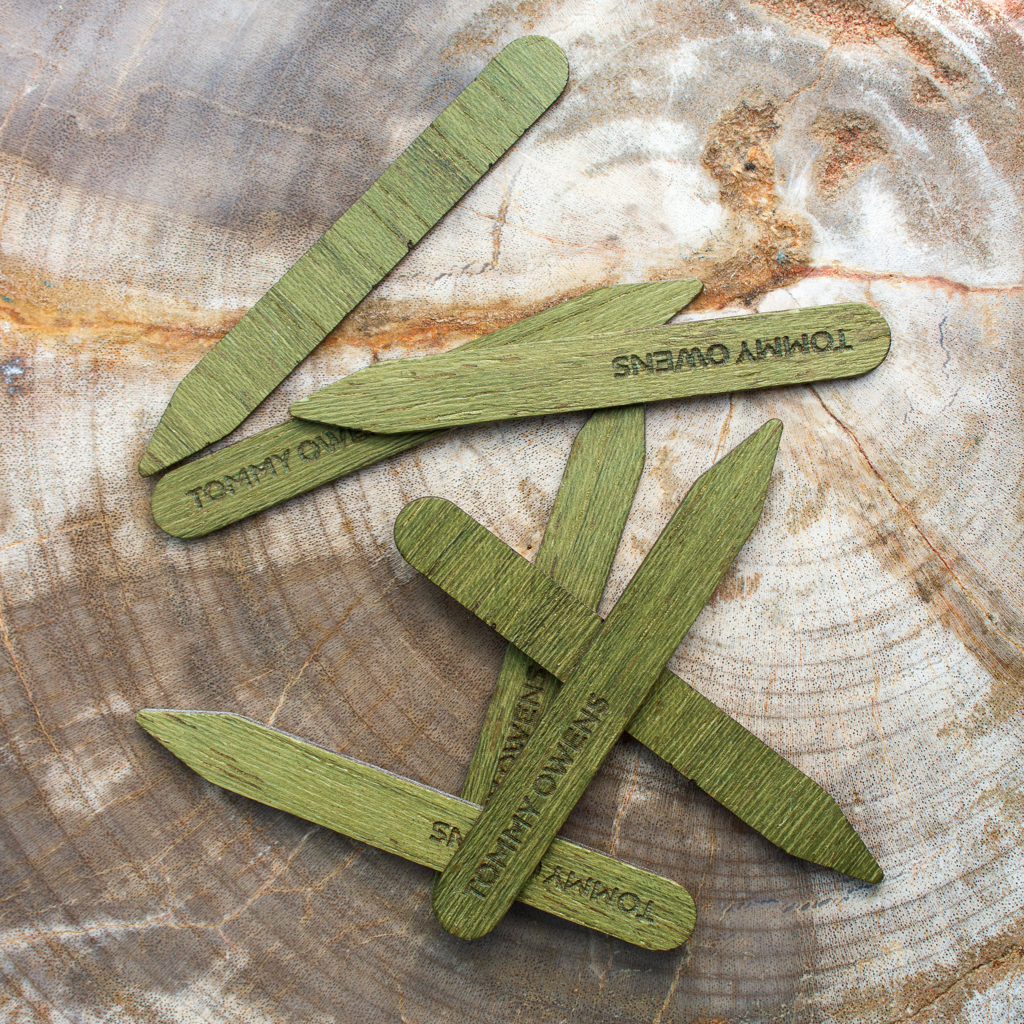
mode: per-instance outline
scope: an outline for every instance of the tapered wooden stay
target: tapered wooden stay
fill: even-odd
[[[642,405],[594,412],[575,439],[534,566],[593,609],[600,601],[644,465],[645,415]],[[483,805],[505,775],[543,716],[550,699],[557,691],[559,681],[511,643],[506,652],[461,795]]]
[[[157,483],[152,496],[153,517],[164,532],[184,539],[202,536],[374,463],[441,436],[441,431],[381,435],[355,432],[300,420],[291,420],[169,471]],[[585,332],[604,333],[629,327],[640,328],[662,324],[690,302],[701,289],[700,281],[688,279],[615,286],[593,290],[459,347],[460,353],[511,346],[542,338],[555,339]]]
[[[422,430],[785,385],[858,376],[876,367],[887,355],[891,338],[887,322],[870,305],[850,303],[678,324],[644,331],[527,342],[512,349],[465,353],[461,350],[367,367],[291,405],[290,412],[300,418],[384,433]]]
[[[463,844],[435,884],[433,898],[435,914],[446,929],[466,939],[488,933],[502,917],[613,744],[635,712],[745,540],[759,516],[782,430],[780,422],[771,420],[706,473],[692,487],[575,669],[524,751],[494,794]],[[424,498],[402,511],[395,528],[400,550],[408,537],[425,531],[447,536],[451,531],[450,503]],[[460,545],[456,534],[441,559],[472,562],[472,545]],[[543,618],[528,625],[527,632],[543,628]],[[516,594],[504,593],[515,607]],[[492,581],[501,590],[502,579]]]
[[[148,476],[177,462],[231,432],[366,295],[489,169],[563,91],[569,74],[565,55],[558,45],[545,37],[527,36],[509,43],[373,184],[282,277],[180,383],[164,413],[140,463],[139,472]]]
[[[443,869],[481,812],[477,805],[238,715],[211,712],[146,709],[136,715],[139,724],[198,773],[212,783],[428,867]],[[575,843],[555,838],[517,897],[527,904],[649,949],[670,949],[686,941],[692,930],[696,914],[690,894],[680,884]]]

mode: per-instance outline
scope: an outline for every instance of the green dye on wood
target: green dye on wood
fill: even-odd
[[[214,784],[436,870],[444,868],[481,812],[477,805],[234,714],[148,709],[138,712],[137,723],[203,777]],[[675,948],[689,937],[695,921],[694,901],[682,885],[580,845],[556,838],[518,896],[522,902],[651,950]]]
[[[882,870],[831,795],[688,684],[666,669],[627,727],[627,731],[766,838],[790,854],[875,884],[883,879]],[[465,513],[450,510],[445,533],[403,531],[397,538],[402,555],[418,570],[560,680],[568,679],[601,627],[602,621],[586,604],[572,596]],[[472,545],[472,562],[448,558],[448,546],[456,542],[462,548]]]
[[[458,96],[188,374],[175,391],[140,462],[139,473],[147,476],[170,466],[230,433],[400,261],[408,252],[557,98],[567,83],[568,65],[561,47],[545,37],[527,36],[509,43]]]
[[[600,601],[642,471],[645,457],[645,418],[643,405],[594,412],[574,441],[547,527],[536,556],[535,566],[594,610]],[[462,797],[484,805],[507,772],[542,718],[550,699],[557,691],[558,681],[513,645],[508,647],[462,791]]]
[[[634,714],[751,531],[760,514],[783,426],[775,419],[765,424],[695,482],[605,622],[601,625],[525,749],[434,886],[432,903],[438,920],[451,933],[468,940],[486,935],[501,919],[609,751]],[[450,539],[438,561],[475,565],[473,532],[451,538],[453,522],[461,525],[463,518],[454,505],[439,499],[422,499],[405,508],[396,522],[395,533],[400,551],[426,532]],[[491,584],[513,609],[519,609],[516,591],[488,574]],[[524,628],[528,634],[544,628],[559,612],[554,606]]]
[[[522,343],[510,351],[452,352],[370,366],[290,405],[292,416],[383,433],[422,430],[785,385],[856,376],[872,370],[885,358],[891,342],[887,322],[869,305],[853,303],[685,323],[639,332]]]
[[[293,419],[170,471],[157,482],[152,498],[152,513],[159,527],[175,537],[192,538],[202,536],[386,458],[441,436],[441,431],[380,435],[350,431]],[[612,286],[591,291],[459,347],[462,352],[509,346],[544,337],[554,339],[587,331],[602,333],[630,326],[641,328],[662,324],[690,302],[701,289],[699,280],[683,280]]]

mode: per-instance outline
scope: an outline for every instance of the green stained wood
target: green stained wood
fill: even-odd
[[[147,476],[170,466],[231,432],[404,256],[558,97],[567,83],[568,65],[562,49],[550,39],[530,35],[509,43],[346,212],[338,219],[177,386],[138,467]]]
[[[238,715],[222,713],[145,709],[135,716],[142,727],[209,782],[438,871],[444,868],[481,812],[479,806]],[[675,948],[689,937],[695,921],[694,903],[683,885],[572,842],[556,838],[517,896],[522,902],[651,950]]]
[[[536,556],[535,567],[594,609],[600,600],[645,462],[645,417],[642,405],[594,412],[574,441],[547,527]],[[557,691],[558,681],[512,644],[506,652],[497,683],[477,743],[462,792],[463,797],[483,805],[515,761],[544,714],[546,706]]]
[[[521,343],[512,351],[452,352],[367,367],[289,406],[295,417],[384,433],[421,430],[784,385],[791,385],[860,375],[876,367],[889,351],[890,333],[886,321],[869,305],[853,303],[677,324],[651,330]]]
[[[467,940],[485,935],[499,922],[610,749],[636,711],[759,518],[783,426],[772,419],[696,481],[566,681],[527,746],[493,795],[463,844],[433,886],[434,913],[447,930]],[[423,499],[402,510],[394,530],[400,550],[415,535],[435,531],[446,538],[461,517],[453,505],[438,499]],[[474,566],[475,537],[470,530],[463,545],[456,536],[439,559]],[[514,610],[518,595],[503,586],[505,580],[489,577]],[[558,614],[557,603],[526,629],[534,632]]]
[[[439,431],[402,434],[366,434],[298,420],[291,420],[169,471],[156,484],[152,498],[152,513],[158,525],[169,534],[185,539],[202,536],[381,460],[441,436]],[[664,323],[692,300],[702,287],[698,280],[689,279],[598,288],[459,347],[464,352],[514,345],[542,337],[553,338],[590,331],[599,333],[630,326],[643,328]]]
[[[627,731],[773,843],[790,854],[875,884],[883,879],[882,870],[832,797],[822,788],[688,684],[666,669],[627,727]],[[567,680],[600,629],[602,621],[585,603],[572,596],[466,514],[450,506],[442,531],[403,531],[395,534],[402,555],[417,569],[558,679]],[[472,562],[452,558],[453,546],[472,549]]]

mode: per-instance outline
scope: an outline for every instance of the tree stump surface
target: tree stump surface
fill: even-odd
[[[2,44],[0,355],[6,430],[0,498],[0,751],[0,1017],[13,1021],[723,1022],[728,1021],[1012,1022],[1024,1019],[1024,757],[1024,454],[1020,328],[1024,322],[1024,18],[1018,3],[789,0],[600,4],[122,4],[90,2],[7,9]],[[786,427],[762,519],[670,666],[831,791],[880,861],[887,879],[873,887],[785,856],[632,740],[620,742],[562,833],[676,879],[693,892],[699,920],[684,948],[653,954],[517,905],[489,937],[469,945],[442,932],[430,913],[431,872],[206,784],[135,726],[134,711],[147,706],[237,711],[453,793],[459,790],[503,653],[499,638],[404,564],[390,534],[401,506],[426,493],[451,498],[528,557],[537,548],[581,414],[465,429],[197,541],[175,541],[155,527],[137,461],[177,381],[506,41],[528,32],[552,36],[572,66],[568,92],[238,432],[242,437],[282,419],[290,402],[374,360],[442,350],[604,283],[698,276],[706,289],[683,318],[847,301],[870,302],[893,327],[890,358],[864,379],[649,406],[646,468],[600,611],[606,615],[694,477],[768,418]]]

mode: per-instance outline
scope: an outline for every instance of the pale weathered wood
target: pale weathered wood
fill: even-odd
[[[151,475],[178,462],[232,432],[415,245],[453,207],[563,91],[569,72],[564,52],[549,38],[527,36],[508,44],[347,211],[326,232],[179,384],[151,439],[139,467],[142,475]]]
[[[480,813],[479,806],[237,715],[186,710],[144,709],[135,716],[140,725],[207,781],[427,867],[443,870]],[[671,949],[683,943],[692,931],[695,916],[691,895],[677,883],[556,837],[516,899],[585,927],[593,928],[648,949]]]
[[[175,537],[190,538],[201,536],[362,468],[441,436],[441,432],[426,432],[403,435],[374,435],[334,429],[301,421],[291,420],[166,473],[156,485],[152,499],[152,515],[160,527]],[[700,282],[692,279],[617,286],[593,290],[466,344],[463,349],[517,345],[540,336],[551,339],[582,330],[602,331],[660,324],[682,309],[701,289]]]
[[[685,1024],[704,1020],[820,1024],[991,1024],[1020,1017],[1024,782],[1024,521],[1020,326],[1024,319],[1021,25],[1012,2],[853,0],[506,5],[280,0],[272,5],[81,2],[4,5],[0,82],[0,414],[5,426],[0,492],[0,1018],[21,1022],[332,1024],[342,1014],[370,1024]],[[695,896],[698,923],[683,949],[653,954],[517,905],[490,937],[467,945],[437,927],[428,903],[433,872],[203,783],[134,723],[141,706],[189,707],[242,713],[453,794],[459,792],[501,663],[505,643],[406,565],[392,544],[393,521],[406,502],[429,493],[449,498],[532,560],[582,414],[458,430],[189,544],[165,536],[150,518],[151,484],[135,468],[175,385],[508,41],[530,32],[555,38],[574,68],[568,92],[228,441],[282,422],[290,403],[373,362],[437,352],[606,284],[695,276],[706,287],[683,320],[857,300],[871,303],[892,326],[893,349],[876,372],[850,381],[649,405],[646,466],[599,613],[610,609],[694,476],[770,416],[787,425],[764,515],[670,668],[833,794],[887,871],[875,887],[786,856],[638,743],[624,739],[595,778],[561,834],[679,881]]]
[[[858,376],[876,368],[890,351],[890,329],[874,308],[863,304],[843,304],[654,328],[638,334],[583,335],[528,342],[501,351],[455,352],[367,368],[291,405],[290,411],[295,417],[384,433],[424,430],[501,420],[830,380]]]
[[[489,801],[463,843],[435,883],[432,898],[435,914],[447,930],[467,940],[484,936],[496,926],[650,689],[751,531],[760,514],[782,432],[781,422],[771,420],[698,478],[563,687],[525,749]],[[457,568],[459,561],[472,564],[474,537],[468,533],[459,545],[460,510],[437,499],[423,499],[405,509],[394,527],[399,550],[433,534],[450,538],[439,560]],[[557,617],[557,604],[522,626],[526,634],[534,633],[548,617]],[[500,577],[491,584],[513,609],[518,605],[515,586],[503,591]]]

